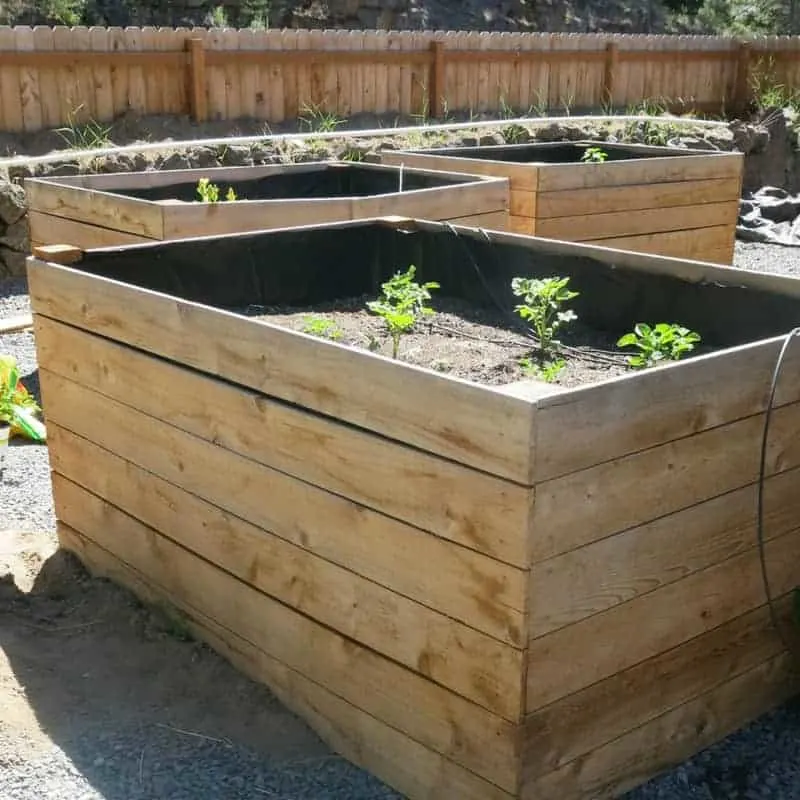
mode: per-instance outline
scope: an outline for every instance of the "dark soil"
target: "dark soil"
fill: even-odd
[[[431,304],[435,314],[420,320],[413,331],[402,337],[399,353],[401,361],[485,385],[500,385],[536,378],[519,364],[522,359],[530,359],[536,364],[536,342],[526,335],[524,325],[513,326],[506,316],[494,310],[478,309],[457,299],[441,297]],[[298,331],[326,338],[341,344],[369,350],[388,357],[392,357],[392,341],[381,318],[365,309],[365,304],[375,297],[363,296],[301,307],[250,307],[246,314]],[[567,350],[559,355],[567,363],[553,383],[566,387],[584,385],[624,374],[629,371],[623,354],[615,346],[615,337],[584,328],[576,321],[561,338]]]

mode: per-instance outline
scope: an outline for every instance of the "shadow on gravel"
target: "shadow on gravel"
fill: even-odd
[[[104,580],[91,579],[72,555],[58,550],[42,562],[35,553],[13,545],[10,534],[0,533],[0,762],[0,794],[4,797],[44,797],[61,775],[71,779],[70,789],[52,796],[75,796],[75,780],[88,783],[79,796],[112,800],[253,800],[264,797],[273,800],[367,800],[398,797],[382,784],[333,754],[300,719],[289,712],[264,688],[243,677],[207,647],[186,638],[170,619],[139,604],[133,595]],[[14,777],[15,765],[24,764],[24,775]],[[27,571],[32,587],[19,576]],[[16,784],[30,782],[25,792]]]

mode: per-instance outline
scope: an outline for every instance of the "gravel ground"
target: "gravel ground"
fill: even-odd
[[[67,656],[58,641],[48,659],[22,655],[42,634],[6,638],[0,623],[0,668],[5,654],[15,668],[27,697],[43,691],[36,708],[42,743],[34,752],[9,735],[3,724],[16,707],[0,696],[0,796],[5,800],[169,800],[212,798],[223,800],[380,800],[400,797],[367,774],[330,753],[303,725],[266,694],[255,699],[246,692],[265,691],[229,670],[221,679],[219,671],[228,669],[215,654],[194,644],[143,636],[119,644],[123,654],[97,652],[109,646],[109,632],[71,637],[72,646],[84,649]],[[793,701],[665,774],[627,794],[628,800],[800,800],[800,704]],[[46,447],[31,445],[9,447],[9,469],[0,487],[0,529],[19,528],[52,531],[54,524]],[[237,721],[257,706],[259,723],[272,728],[272,749],[247,745],[247,736],[219,734],[208,724],[208,734],[200,735],[178,725],[160,725],[141,713],[142,708],[175,714],[174,699],[148,697],[169,671],[192,689],[194,715],[214,716],[219,684],[242,702],[233,710]],[[736,253],[737,267],[800,275],[800,249],[739,242]],[[128,687],[133,679],[124,669],[148,676],[148,682],[119,705],[120,689],[110,690],[114,714],[109,716],[101,683],[72,691],[68,703],[58,693],[69,689],[70,672],[65,679],[59,665],[69,664],[79,687],[83,678],[94,677],[95,664],[106,663],[111,677]],[[29,386],[38,393],[32,333],[0,336],[0,350],[16,354]],[[23,281],[0,283],[0,318],[28,310]],[[136,602],[112,587],[103,587],[125,611]],[[28,607],[38,599],[15,598],[38,619],[47,618],[47,608]],[[65,721],[52,708],[71,704],[77,707]],[[176,648],[174,659],[169,670],[159,661],[170,648]],[[139,627],[144,609],[131,612]],[[287,739],[294,742],[296,752],[285,753]],[[209,692],[196,691],[205,679]],[[117,624],[111,637],[125,634]],[[25,681],[28,670],[37,679]],[[87,597],[94,613],[90,587]]]

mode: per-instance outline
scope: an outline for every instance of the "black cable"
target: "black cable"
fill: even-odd
[[[787,349],[793,337],[800,334],[800,326],[787,334],[779,354],[773,373],[770,391],[766,409],[762,439],[757,497],[757,536],[762,579],[771,621],[785,649],[791,653],[794,649],[789,642],[779,621],[771,589],[766,565],[763,518],[763,500],[769,427],[779,375]]]

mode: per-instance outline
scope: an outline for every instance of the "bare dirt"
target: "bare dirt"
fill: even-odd
[[[420,317],[413,330],[402,336],[397,357],[404,362],[486,385],[501,385],[536,377],[524,363],[526,359],[535,364],[540,362],[535,341],[528,336],[524,324],[514,325],[512,320],[492,310],[478,309],[454,298],[438,298],[431,303],[433,315]],[[389,357],[393,355],[392,339],[382,319],[366,309],[366,303],[376,297],[364,296],[298,308],[276,307],[251,307],[248,314],[288,328]],[[615,347],[613,338],[581,327],[577,320],[561,339],[565,347],[558,357],[566,364],[553,384],[572,388],[629,372],[625,362],[626,356]]]
[[[57,747],[68,755],[76,769],[101,798],[178,796],[154,788],[170,758],[169,745],[157,746],[156,739],[225,751],[234,747],[262,754],[279,763],[331,759],[331,753],[303,722],[282,707],[266,689],[246,679],[205,646],[189,639],[180,625],[164,613],[142,606],[131,594],[106,581],[91,579],[72,555],[58,549],[53,533],[0,532],[0,795],[6,800],[16,797],[8,775],[26,763],[35,764]],[[248,796],[285,797],[265,789]],[[42,784],[34,797],[51,797]],[[224,790],[214,797],[241,796]]]

